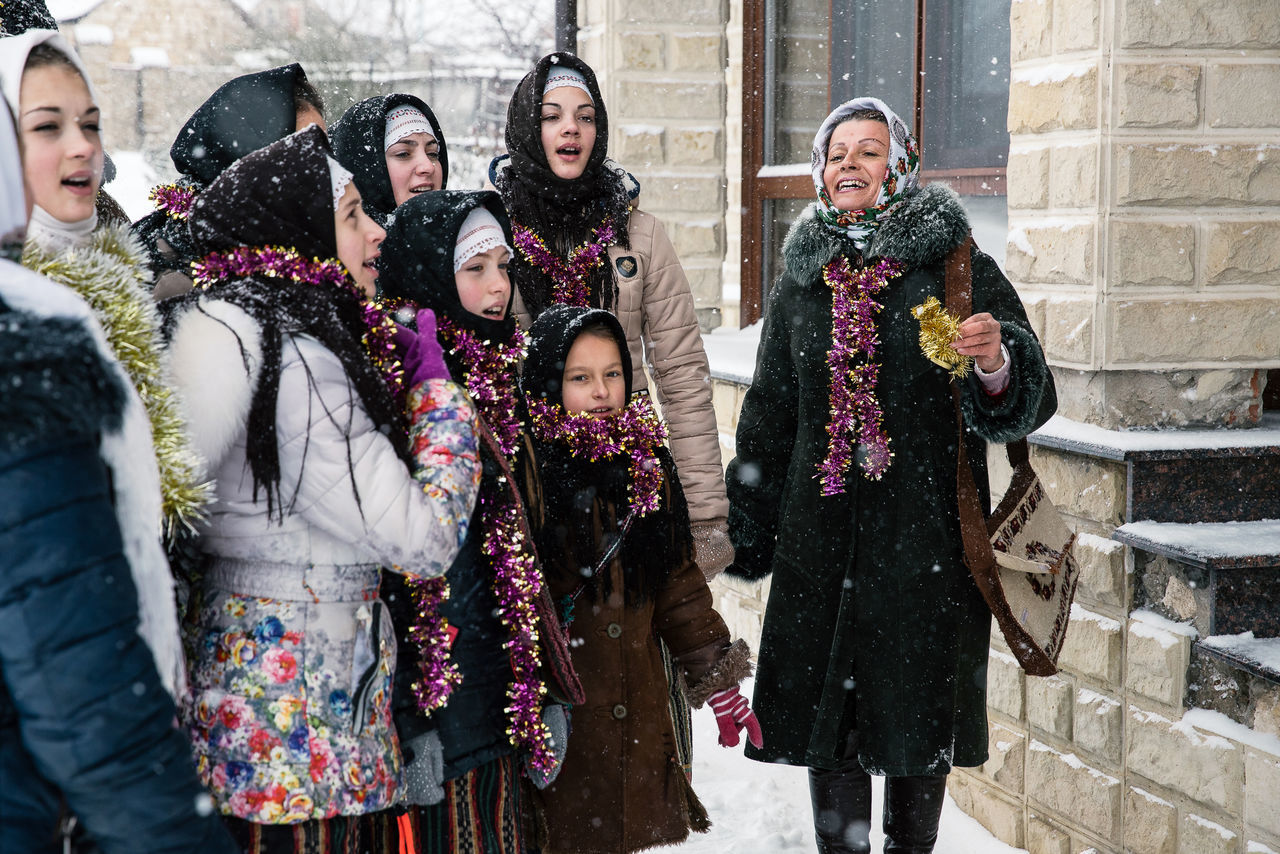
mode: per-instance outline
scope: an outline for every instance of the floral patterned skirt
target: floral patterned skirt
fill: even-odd
[[[390,712],[391,680],[395,665],[395,642],[389,617],[377,595],[379,576],[377,566],[297,566],[216,557],[205,575],[200,605],[193,629],[194,653],[191,696],[182,713],[191,737],[199,773],[224,814],[260,824],[288,825],[376,812],[393,806],[398,793],[401,760]]]

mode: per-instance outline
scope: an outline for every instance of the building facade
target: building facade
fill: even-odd
[[[813,194],[808,162],[812,133],[832,106],[854,95],[876,94],[914,122],[924,151],[925,179],[947,181],[966,198],[979,245],[1000,260],[1026,305],[1056,378],[1062,415],[1033,438],[1033,463],[1077,534],[1081,578],[1057,677],[1026,678],[996,632],[988,672],[991,759],[982,767],[953,774],[949,789],[958,803],[1002,840],[1037,854],[1211,854],[1280,852],[1280,521],[1280,284],[1280,22],[1273,0],[686,0],[677,11],[654,0],[578,0],[579,51],[600,73],[613,122],[612,151],[645,185],[641,202],[674,232],[709,336],[718,416],[728,459],[750,365],[716,363],[721,335],[750,342],[749,324],[760,317],[786,228]],[[715,585],[718,604],[736,632],[757,638],[769,587],[720,578]]]

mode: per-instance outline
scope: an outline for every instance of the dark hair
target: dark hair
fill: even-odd
[[[308,107],[312,107],[323,117],[325,113],[325,107],[322,97],[313,84],[301,72],[294,77],[292,92],[295,112],[301,113]]]
[[[887,126],[888,122],[886,116],[879,110],[872,108],[864,108],[853,111],[841,124],[851,121],[862,120],[876,121]]]
[[[614,331],[607,323],[601,320],[593,320],[582,325],[574,339],[575,343],[578,338],[587,335],[612,342],[616,345],[618,344]]]
[[[24,73],[37,68],[61,66],[69,69],[80,75],[80,70],[66,53],[50,44],[42,43],[33,47],[28,54],[24,67]]]

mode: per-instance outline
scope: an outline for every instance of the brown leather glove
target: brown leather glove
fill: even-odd
[[[695,559],[705,578],[709,581],[724,570],[734,560],[734,549],[728,535],[727,518],[718,518],[696,522],[691,525],[695,551]]]

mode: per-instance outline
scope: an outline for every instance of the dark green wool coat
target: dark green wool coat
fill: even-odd
[[[753,383],[745,397],[736,437],[737,456],[729,465],[730,531],[738,556],[728,572],[751,579],[774,574],[764,622],[753,706],[764,729],[764,749],[746,748],[751,759],[830,768],[842,757],[850,732],[857,730],[859,762],[870,773],[897,776],[947,773],[953,765],[976,766],[987,759],[986,678],[990,614],[963,561],[956,498],[957,430],[948,374],[928,361],[918,345],[919,326],[909,310],[931,295],[944,300],[944,258],[970,231],[959,197],[939,184],[918,190],[880,227],[867,246],[867,258],[893,257],[908,267],[880,293],[878,395],[894,460],[880,482],[867,479],[851,464],[844,495],[822,497],[816,469],[827,453],[829,410],[832,293],[823,280],[823,266],[842,253],[855,268],[865,263],[852,242],[830,230],[807,210],[794,225],[784,245],[784,271],[769,296]],[[987,311],[1000,321],[1012,364],[1011,384],[1001,397],[988,396],[973,375],[961,382],[968,452],[983,501],[987,501],[985,442],[1014,440],[1044,423],[1057,407],[1053,383],[1019,298],[990,256],[973,251],[973,313]]]

